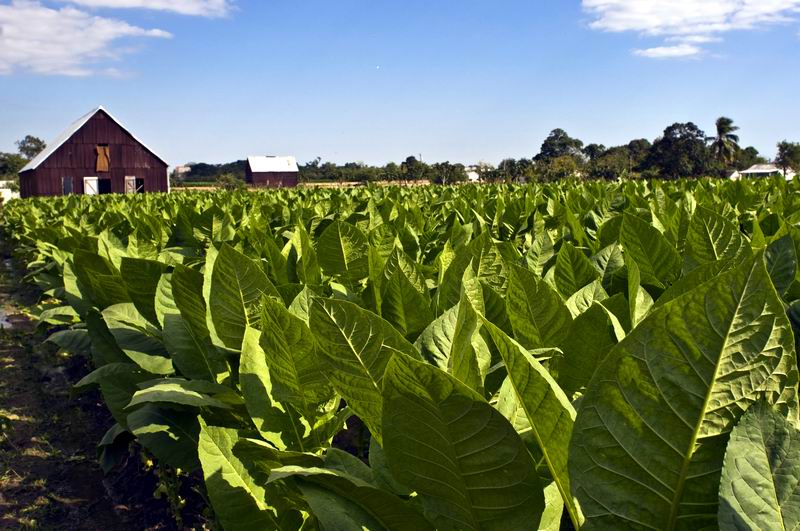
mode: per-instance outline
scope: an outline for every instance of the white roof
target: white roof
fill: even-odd
[[[779,173],[783,173],[780,168],[773,164],[756,164],[747,169],[740,172],[742,174],[764,174]]]
[[[106,110],[103,106],[99,106],[75,121],[54,140],[48,144],[46,148],[30,161],[22,168],[21,172],[36,169],[60,147],[66,142],[97,113],[102,111],[106,114],[118,125],[131,135],[135,140],[163,162],[166,164],[165,160],[157,154],[140,140],[127,128],[118,120]]]
[[[257,173],[297,172],[299,172],[299,170],[295,157],[291,156],[249,156],[247,160],[252,172]]]

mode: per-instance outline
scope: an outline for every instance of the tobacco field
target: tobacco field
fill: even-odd
[[[12,202],[1,209],[3,232],[43,298],[33,312],[65,355],[89,357],[93,368],[75,387],[75,393],[98,388],[115,423],[98,443],[100,464],[110,470],[134,442],[176,477],[200,476],[217,527],[227,530],[286,529],[322,530],[794,529],[800,526],[800,447],[796,334],[800,327],[800,183],[766,179],[757,181],[571,182],[520,186],[390,187],[43,198]]]

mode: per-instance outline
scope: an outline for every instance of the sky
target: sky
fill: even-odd
[[[778,140],[800,140],[800,0],[40,0],[0,0],[0,151],[15,151],[14,142],[30,133],[48,141],[85,112],[102,105],[171,165],[193,162],[222,163],[258,154],[295,155],[301,163],[320,156],[325,161],[380,164],[414,155],[426,160],[471,163],[534,156],[550,130],[559,127],[588,144],[619,145],[635,138],[655,139],[670,123],[692,121],[711,135],[716,117],[729,115],[740,128],[741,142],[772,158]]]

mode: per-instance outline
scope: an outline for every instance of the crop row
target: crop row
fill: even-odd
[[[91,357],[94,368],[75,388],[98,388],[116,423],[99,443],[102,464],[109,469],[133,438],[162,464],[182,473],[201,472],[216,519],[224,529],[613,529],[792,528],[800,524],[800,436],[798,432],[798,376],[794,327],[800,320],[800,195],[794,182],[765,180],[733,182],[698,181],[363,189],[52,198],[13,202],[2,209],[3,228],[43,295],[38,321],[57,330],[48,339],[67,352]]]

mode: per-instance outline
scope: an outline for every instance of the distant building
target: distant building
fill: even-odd
[[[168,164],[138,139],[103,107],[98,107],[85,115],[71,125],[20,171],[20,191],[22,197],[63,195],[72,193],[92,195],[96,194],[117,193],[168,192],[169,188],[167,173]]]
[[[297,186],[299,179],[299,169],[295,157],[291,156],[251,156],[247,159],[245,171],[246,182],[255,187],[268,187],[272,188],[291,187]]]
[[[466,170],[467,180],[468,182],[472,183],[476,183],[480,182],[480,174],[473,168],[471,167]]]
[[[20,196],[19,192],[12,190],[12,187],[14,183],[13,181],[0,181],[0,197],[4,201],[8,201],[12,199],[19,198]]]
[[[784,176],[783,170],[774,164],[756,164],[747,169],[748,170],[736,171],[730,175],[730,179],[737,180],[741,178],[757,178],[781,176],[790,181],[795,176],[795,172],[789,169]]]

